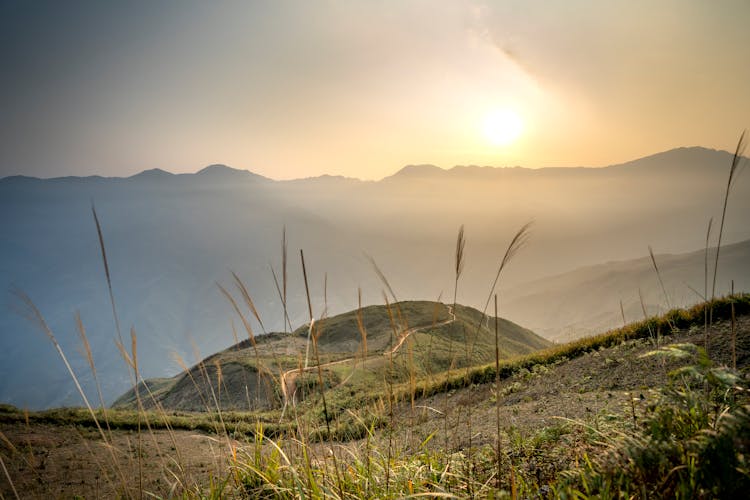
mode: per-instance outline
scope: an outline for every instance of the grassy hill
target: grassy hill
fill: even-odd
[[[93,412],[107,428],[99,433],[90,413],[83,409],[61,409],[30,413],[0,404],[0,455],[13,483],[0,481],[0,493],[11,498],[14,488],[36,498],[74,495],[136,497],[145,492],[158,496],[263,498],[390,498],[416,496],[459,498],[738,498],[750,485],[747,460],[750,439],[750,414],[748,378],[750,367],[750,295],[719,300],[712,306],[714,322],[704,330],[705,304],[635,323],[596,336],[546,348],[499,362],[452,370],[419,380],[372,387],[369,400],[340,411],[335,387],[326,392],[329,422],[317,397],[301,401],[294,411],[247,412],[213,411],[202,412],[109,410]],[[258,341],[259,350],[273,344],[294,348],[304,345],[305,330],[289,334],[275,334]],[[168,379],[148,383],[156,395],[162,398],[173,382]],[[205,360],[206,367],[248,347],[237,346]],[[390,342],[375,354],[381,357],[394,345]],[[303,342],[280,342],[291,337]]]
[[[395,384],[433,378],[449,370],[485,364],[495,359],[494,318],[484,318],[480,311],[460,305],[453,306],[427,301],[406,301],[387,306],[371,306],[314,322],[312,332],[307,324],[290,333],[273,333],[255,338],[255,344],[249,339],[213,355],[172,378],[150,379],[139,384],[138,391],[130,390],[115,401],[114,408],[137,409],[139,397],[144,407],[151,408],[157,402],[167,409],[193,411],[212,411],[217,405],[224,410],[253,410],[278,408],[291,401],[298,402],[317,392],[321,382],[325,385],[330,398],[347,407],[388,383]],[[498,317],[499,354],[502,359],[532,352],[550,346],[549,342],[517,324]],[[308,344],[307,338],[310,332],[316,338]]]

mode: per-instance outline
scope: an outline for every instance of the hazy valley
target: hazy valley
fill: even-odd
[[[387,277],[399,299],[452,300],[454,238],[459,225],[466,224],[466,263],[457,302],[482,309],[505,246],[520,225],[534,219],[530,241],[503,276],[500,289],[500,314],[553,339],[569,338],[621,323],[619,300],[623,300],[628,321],[639,319],[638,287],[652,310],[663,302],[657,281],[647,269],[648,246],[652,245],[674,304],[682,305],[700,300],[686,285],[703,292],[701,254],[669,257],[663,255],[696,252],[704,247],[708,218],[717,219],[730,153],[687,147],[624,164],[600,169],[545,169],[458,167],[448,170],[427,166],[408,167],[378,182],[328,177],[279,182],[217,165],[195,174],[174,175],[154,169],[130,178],[6,178],[0,181],[2,225],[0,271],[6,313],[0,316],[2,381],[0,399],[23,407],[38,408],[78,402],[73,386],[44,335],[19,314],[19,301],[10,291],[19,288],[34,300],[68,353],[79,350],[74,314],[81,311],[109,402],[127,389],[130,381],[114,341],[115,333],[91,205],[95,205],[101,221],[117,306],[125,334],[133,327],[137,333],[144,377],[172,376],[181,369],[170,357],[174,352],[189,363],[232,344],[232,309],[215,284],[231,285],[233,270],[246,284],[268,331],[284,331],[283,312],[270,268],[280,277],[282,228],[286,228],[289,252],[289,315],[295,329],[308,319],[298,251],[305,249],[315,316],[338,314],[356,308],[358,286],[365,304],[382,304],[382,287],[367,257],[372,256]],[[740,176],[730,200],[724,243],[750,238],[745,216],[750,210],[750,185]],[[726,293],[733,278],[737,291],[747,289],[746,244],[727,248],[719,270],[719,291]],[[85,360],[73,354],[75,368],[85,374]],[[328,307],[324,312],[324,282]]]

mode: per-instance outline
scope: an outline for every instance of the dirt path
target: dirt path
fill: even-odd
[[[13,483],[12,488],[4,474],[0,471],[0,498],[15,498],[13,487],[21,498],[132,498],[142,497],[139,490],[157,497],[176,497],[188,491],[201,492],[211,483],[230,478],[229,447],[236,449],[241,445],[233,440],[196,431],[177,430],[170,432],[164,430],[144,431],[139,435],[136,431],[112,430],[111,447],[106,445],[95,430],[70,426],[14,423],[0,425],[3,438],[0,443],[0,455]],[[229,496],[236,486],[229,480],[225,492]]]
[[[320,367],[321,369],[336,365],[355,361],[354,357],[344,359],[330,362],[319,365],[305,367],[288,370],[282,373],[280,377],[280,383],[285,407],[291,402],[292,405],[296,404],[296,377],[303,372],[316,370]],[[401,334],[396,345],[382,354],[387,357],[394,355],[401,347],[411,334],[424,330],[443,326],[455,321],[455,314],[452,306],[445,305],[449,312],[449,318],[443,321],[426,325],[413,327],[406,330]],[[345,383],[349,377],[340,383]]]
[[[429,325],[422,326],[409,328],[401,335],[397,344],[389,351],[384,352],[384,356],[389,356],[396,353],[410,335],[419,331],[424,330],[429,328],[433,328],[446,325],[450,323],[455,321],[455,315],[452,306],[446,305],[446,307],[449,311],[449,319],[437,323],[433,323]]]

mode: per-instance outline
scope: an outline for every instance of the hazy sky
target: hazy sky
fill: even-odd
[[[108,2],[0,0],[0,176],[19,174],[48,176],[100,174],[126,176],[154,166],[175,172],[191,172],[211,163],[224,163],[279,179],[329,174],[378,179],[409,163],[432,163],[445,167],[461,164],[544,166],[607,165],[675,147],[697,145],[732,150],[741,130],[750,124],[750,2],[743,0],[708,2],[703,0],[541,1],[263,1],[249,2],[149,1]],[[525,126],[519,141],[507,146],[492,145],[481,131],[487,113],[508,108],[518,113]]]

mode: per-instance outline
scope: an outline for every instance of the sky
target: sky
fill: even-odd
[[[0,177],[19,174],[46,177],[84,175],[128,176],[153,167],[175,172],[194,172],[209,164],[222,163],[280,180],[328,174],[370,179],[386,177],[406,164],[521,166],[605,166],[681,146],[702,146],[732,151],[741,131],[750,125],[749,2],[688,0],[592,2],[588,0],[506,1],[433,0],[367,1],[131,1],[127,2],[0,0]],[[519,137],[506,145],[491,141],[484,130],[488,115],[513,113],[522,124]]]

